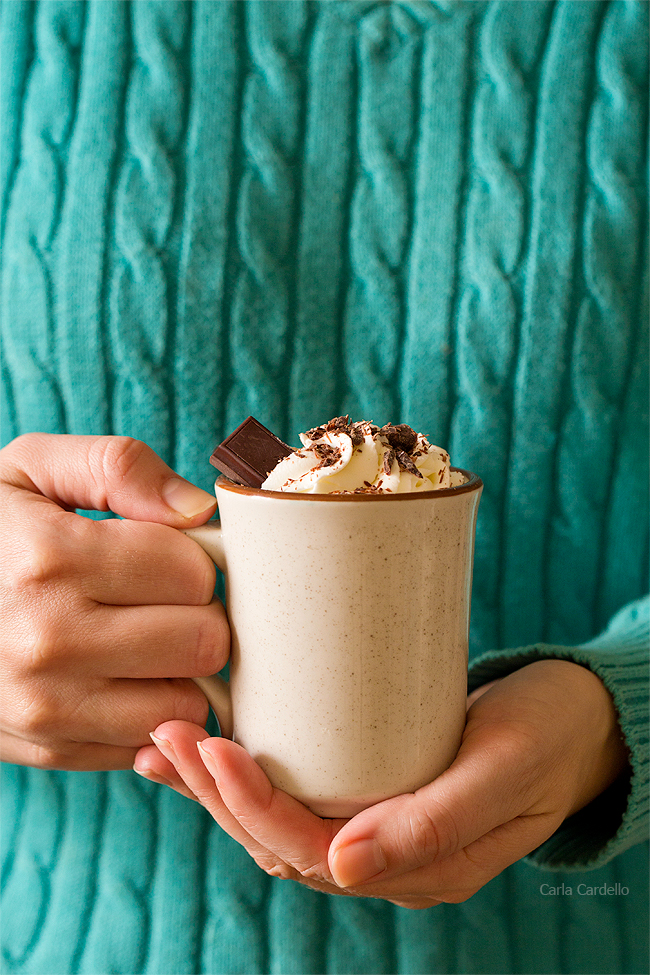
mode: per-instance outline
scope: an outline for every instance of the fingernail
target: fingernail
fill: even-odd
[[[215,497],[181,478],[170,478],[163,486],[161,491],[163,499],[170,508],[188,518],[194,517],[204,512],[215,504]]]
[[[133,770],[139,775],[147,780],[163,786],[166,786],[179,794],[196,802],[199,801],[192,791],[182,784],[175,783],[158,773],[154,773],[150,770],[139,771],[134,764]]]
[[[332,874],[335,881],[340,887],[352,887],[367,882],[385,870],[387,865],[386,859],[378,842],[374,839],[367,839],[354,842],[339,849],[334,856],[332,866]]]
[[[133,765],[133,770],[140,776],[149,781],[172,788],[175,788],[172,782],[163,776],[157,773],[154,773],[150,770],[140,770]]]
[[[218,788],[220,784],[219,768],[214,758],[203,746],[202,742],[198,740],[197,744],[200,756],[207,770],[213,777]]]
[[[173,763],[176,761],[176,754],[172,745],[168,740],[156,737],[153,733],[150,733],[150,737],[156,746],[167,759]]]

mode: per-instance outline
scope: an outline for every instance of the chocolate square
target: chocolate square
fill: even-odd
[[[256,488],[260,488],[270,472],[274,469],[279,460],[293,453],[293,449],[284,443],[258,421],[250,416],[213,451],[209,462],[234,482]]]

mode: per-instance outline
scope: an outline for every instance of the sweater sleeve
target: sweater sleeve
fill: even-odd
[[[629,770],[584,809],[566,820],[550,838],[526,859],[543,868],[558,870],[584,870],[600,867],[628,848],[648,838],[649,730],[648,726],[650,615],[650,598],[645,598],[626,606],[616,614],[605,631],[589,642],[573,647],[540,644],[509,650],[488,652],[471,663],[468,690],[473,690],[487,682],[506,675],[536,660],[554,658],[569,660],[587,667],[599,676],[611,694],[618,713],[620,725],[630,756]]]

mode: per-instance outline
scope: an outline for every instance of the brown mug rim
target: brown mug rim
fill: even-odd
[[[483,488],[483,482],[479,476],[462,468],[450,467],[451,471],[458,471],[466,477],[466,481],[459,485],[447,488],[433,489],[429,491],[374,494],[317,494],[294,492],[269,491],[238,484],[221,475],[217,478],[215,485],[236,494],[264,497],[279,500],[329,502],[349,502],[413,501],[419,499],[430,499],[454,496],[460,494],[473,492]]]

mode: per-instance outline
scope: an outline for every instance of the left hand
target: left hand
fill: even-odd
[[[400,795],[369,808],[350,819],[322,820],[286,793],[273,788],[265,774],[241,746],[222,738],[210,738],[201,727],[182,721],[168,721],[155,729],[154,745],[139,750],[135,770],[201,802],[221,826],[272,876],[291,878],[310,887],[331,893],[381,898],[401,906],[415,908],[465,901],[505,868],[542,844],[562,823],[608,787],[625,768],[627,757],[612,699],[599,678],[589,670],[566,660],[539,660],[474,693],[468,701],[467,723],[459,752],[450,768],[414,794]]]

